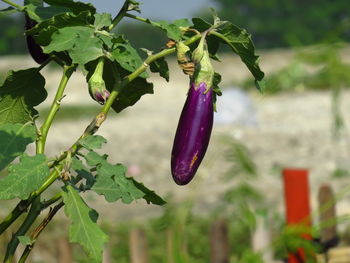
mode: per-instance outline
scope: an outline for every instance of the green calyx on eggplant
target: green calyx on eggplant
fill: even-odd
[[[192,59],[195,65],[195,70],[190,82],[190,87],[185,104],[182,111],[176,132],[173,145],[171,159],[171,170],[174,181],[180,185],[186,185],[192,180],[197,170],[205,155],[210,139],[213,123],[214,114],[212,85],[213,85],[214,70],[211,64],[205,41],[205,36],[203,36],[197,48],[194,50]]]
[[[36,63],[41,64],[45,62],[49,57],[49,55],[44,53],[40,45],[37,44],[32,36],[28,35],[26,35],[26,39],[27,45],[28,50],[33,59]],[[26,14],[25,15],[25,29],[28,30],[34,27],[37,23],[33,20]]]

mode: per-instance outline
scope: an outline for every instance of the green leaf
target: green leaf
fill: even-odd
[[[95,37],[94,33],[94,29],[88,27],[80,26],[76,26],[72,27],[67,27],[57,30],[52,36],[52,40],[48,46],[42,48],[45,53],[50,53],[54,51],[58,52],[67,50],[74,63],[85,64],[90,61],[94,60],[103,55],[103,43],[100,39]]]
[[[114,42],[113,43],[114,39],[113,34],[110,33],[104,30],[100,30],[102,31],[96,31],[95,33],[96,37],[97,37],[102,40],[105,45],[109,48],[112,49]]]
[[[240,28],[236,26],[231,23],[227,22],[217,29],[217,33],[218,32],[223,43],[229,45],[234,52],[239,55],[242,61],[244,62],[255,78],[255,79],[259,81],[263,79],[264,75],[259,66],[259,56],[255,55],[255,49],[250,35],[245,30]]]
[[[149,20],[147,21],[152,25],[161,29],[166,32],[168,38],[172,39],[176,41],[181,41],[182,39],[182,32],[180,27],[183,27],[183,25],[187,25],[187,23],[182,20],[178,20],[173,23],[174,24],[167,22],[169,21],[160,21],[156,22]]]
[[[88,255],[91,261],[89,262],[94,262],[98,263],[102,262],[102,258],[103,246],[108,241],[108,237],[99,227],[96,222],[98,215],[96,211],[87,206],[77,191],[70,185],[68,185],[63,193],[63,198],[65,205],[65,212],[72,222],[69,227],[70,241],[81,244]]]
[[[41,22],[45,20],[49,19],[56,15],[61,14],[68,12],[69,12],[69,9],[61,7],[50,6],[48,7],[39,6],[32,4],[30,4],[25,6],[26,9],[25,10],[29,17],[32,19],[37,22]]]
[[[30,237],[26,236],[17,236],[17,237],[19,241],[22,245],[29,245],[33,244],[33,241]]]
[[[12,199],[17,197],[23,200],[28,198],[31,192],[35,191],[42,185],[49,174],[49,169],[47,165],[47,161],[45,156],[41,154],[37,154],[39,155],[31,156],[23,155],[20,159],[20,163],[11,165],[8,169],[9,174],[5,177],[0,180],[0,199]]]
[[[163,205],[167,203],[158,195],[153,191],[149,189],[141,183],[132,178],[131,180],[132,180],[135,186],[145,194],[143,197],[143,199],[145,199],[147,203],[151,203],[157,205]]]
[[[255,49],[250,35],[246,31],[227,21],[223,21],[223,22],[208,38],[208,48],[212,58],[217,59],[216,57],[212,57],[214,56],[218,48],[220,42],[228,45],[235,53],[239,55],[242,61],[244,62],[255,78],[255,79],[259,81],[263,79],[264,75],[259,66],[258,59],[259,57],[255,55]],[[205,31],[213,25],[205,21],[200,18],[192,18],[193,28],[201,32]]]
[[[192,25],[189,21],[188,19],[180,19],[176,20],[172,23],[179,27],[186,28],[191,27],[189,26],[193,26]]]
[[[200,18],[192,18],[193,28],[199,31],[199,32],[203,32],[208,29],[212,26],[212,24]]]
[[[93,151],[88,151],[90,152],[83,157],[85,158],[87,163],[91,166],[95,166],[106,160],[106,156],[102,156],[99,154]]]
[[[111,53],[114,60],[118,62],[121,67],[130,72],[132,72],[142,65],[143,62],[141,58],[137,52],[128,42],[123,42],[125,43],[116,43],[112,52]],[[140,76],[146,78],[148,77],[147,73],[145,72],[140,75]]]
[[[95,178],[94,177],[91,173],[89,169],[83,164],[83,162],[75,157],[72,160],[72,164],[71,168],[80,176],[86,180],[86,183],[84,187],[86,190],[86,188],[90,189],[94,183],[95,182]]]
[[[169,81],[169,70],[168,65],[164,57],[161,58],[156,60],[150,64],[150,69],[152,73],[158,72],[162,78],[163,77],[168,83]]]
[[[112,106],[113,109],[118,113],[122,111],[124,109],[135,104],[144,94],[153,94],[153,84],[148,82],[144,78],[138,77],[124,87],[121,91],[118,97],[114,102]]]
[[[100,149],[104,143],[105,144],[108,141],[103,137],[99,135],[90,135],[78,141],[84,148],[91,150],[96,149]]]
[[[96,14],[94,15],[95,17],[94,25],[97,30],[104,28],[102,27],[107,27],[111,25],[112,20],[111,18],[111,14],[105,13],[101,13],[103,14]]]
[[[126,168],[120,164],[113,165],[107,162],[108,161],[104,161],[97,166],[97,175],[96,182],[92,188],[95,192],[101,195],[104,195],[108,202],[114,202],[121,198],[123,203],[129,204],[133,201],[143,197],[144,193],[138,189],[130,178],[125,177]]]
[[[8,123],[0,125],[0,171],[6,167],[10,163],[18,156],[20,156],[25,150],[28,144],[32,143],[36,138],[36,130],[33,125],[29,125],[15,124]]]
[[[91,4],[89,3],[75,2],[71,0],[44,0],[44,2],[45,2],[51,6],[58,6],[67,8],[71,10],[74,14],[78,14],[85,11],[90,11],[93,15],[96,11],[95,7]]]
[[[33,117],[39,113],[33,108],[45,100],[47,96],[47,93],[44,87],[45,85],[45,79],[40,73],[37,68],[28,68],[30,69],[15,71],[10,71],[4,83],[0,88],[0,124],[7,123],[21,123],[23,124],[33,119]]]
[[[56,32],[59,28],[78,26],[86,26],[90,24],[91,20],[91,16],[90,12],[86,11],[79,14],[80,15],[75,15],[71,13],[67,13],[59,14],[38,24],[31,29],[26,31],[26,34],[33,36],[38,44],[45,46],[50,43],[52,34]]]

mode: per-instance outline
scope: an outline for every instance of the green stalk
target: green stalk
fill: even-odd
[[[72,65],[70,66],[64,66],[63,73],[63,74],[54,99],[47,117],[44,122],[40,129],[40,130],[36,144],[37,148],[36,150],[37,154],[41,154],[44,153],[45,145],[48,133],[54,118],[56,114],[60,107],[60,102],[63,96],[64,91],[66,87],[68,81],[70,77],[75,69],[76,66]]]
[[[141,22],[142,22],[146,23],[151,24],[149,20],[138,16],[132,15],[134,14],[128,14],[128,13],[124,15],[127,17],[132,18]]]
[[[40,223],[38,227],[34,229],[30,236],[32,243],[29,245],[27,245],[21,257],[18,262],[19,263],[24,263],[28,257],[34,246],[37,239],[40,234],[45,228],[49,223],[55,215],[64,205],[64,204],[65,203],[61,202],[57,205],[51,210],[50,211],[47,217]]]
[[[41,212],[40,199],[38,196],[34,201],[28,214],[21,226],[20,226],[18,230],[12,237],[7,247],[6,254],[4,259],[4,263],[11,263],[13,259],[14,254],[18,246],[19,242],[18,236],[22,236],[26,234],[26,233],[30,227],[34,222]]]
[[[112,24],[108,27],[108,31],[109,31],[113,30],[116,26],[126,14],[128,10],[129,6],[129,0],[126,0],[123,5],[122,7],[114,19],[112,20]]]
[[[0,0],[3,2],[9,4],[9,5],[14,7],[19,10],[22,11],[26,8],[24,7],[19,5],[9,0]]]

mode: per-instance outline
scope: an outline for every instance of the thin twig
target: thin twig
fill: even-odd
[[[19,263],[24,263],[28,257],[33,248],[35,244],[36,240],[40,234],[45,228],[49,223],[55,215],[64,205],[63,201],[62,201],[53,208],[51,209],[50,210],[48,214],[39,225],[38,227],[37,227],[31,232],[30,237],[32,241],[32,243],[26,246],[26,247],[18,262]]]

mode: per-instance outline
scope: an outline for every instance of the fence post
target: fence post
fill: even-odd
[[[309,197],[308,171],[303,169],[283,169],[284,192],[286,212],[286,220],[288,225],[296,225],[311,226],[310,206]],[[289,263],[299,263],[300,261],[305,262],[305,255],[303,250],[299,249],[296,253],[289,255],[288,260]],[[309,239],[309,236],[306,232],[304,236]]]
[[[319,189],[318,195],[319,209],[319,219],[321,227],[320,234],[320,241],[326,253],[329,248],[336,246],[339,241],[337,234],[336,210],[335,206],[336,206],[333,192],[329,184],[323,184]]]
[[[131,263],[148,263],[149,261],[148,249],[146,237],[145,233],[141,228],[137,228],[130,231],[129,241],[130,255]]]
[[[229,251],[229,245],[228,228],[227,223],[223,220],[217,220],[211,225],[210,232],[210,237],[211,259],[211,263],[229,263],[230,254]]]

